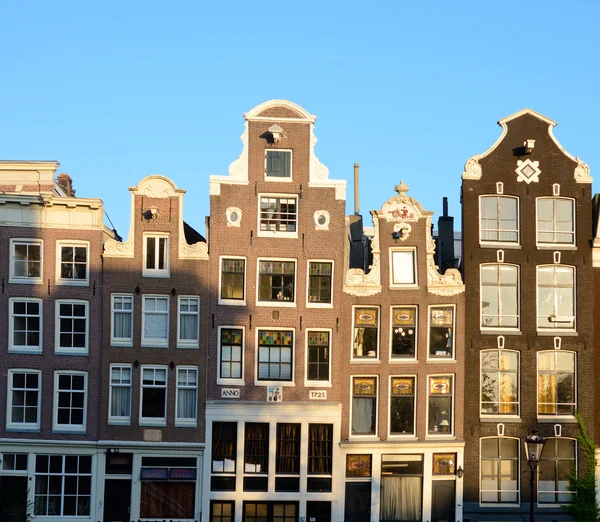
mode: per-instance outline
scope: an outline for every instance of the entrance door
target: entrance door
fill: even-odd
[[[0,520],[4,522],[20,522],[26,519],[27,493],[27,477],[15,476],[2,476],[0,479]]]
[[[371,504],[371,482],[346,482],[345,499],[345,511],[344,522],[370,522]]]
[[[453,522],[455,519],[455,480],[436,480],[432,482],[432,522]]]
[[[104,522],[129,522],[130,507],[131,499],[131,480],[116,480],[106,479],[105,484],[104,509]]]

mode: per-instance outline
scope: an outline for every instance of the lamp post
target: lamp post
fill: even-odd
[[[534,522],[535,518],[534,513],[534,499],[536,495],[536,488],[537,468],[539,464],[546,440],[544,437],[540,436],[537,429],[533,428],[528,436],[523,440],[524,444],[527,461],[531,471],[530,488],[530,513],[529,522]]]

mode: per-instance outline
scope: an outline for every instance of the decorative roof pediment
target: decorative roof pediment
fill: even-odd
[[[246,113],[244,113],[244,118],[248,121],[259,121],[263,120],[274,121],[290,121],[315,123],[317,117],[312,115],[299,105],[287,100],[270,100],[258,105]]]
[[[430,215],[433,213],[425,211],[421,204],[415,199],[405,194],[409,191],[409,186],[402,181],[394,187],[398,195],[391,198],[386,201],[378,212],[378,217],[383,218],[388,222],[415,222],[426,215]]]

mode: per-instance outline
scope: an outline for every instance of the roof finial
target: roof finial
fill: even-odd
[[[400,184],[399,184],[395,186],[395,190],[400,196],[404,196],[409,190],[409,186],[405,184],[403,180],[401,180]]]

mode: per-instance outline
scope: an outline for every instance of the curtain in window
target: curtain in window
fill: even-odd
[[[278,424],[277,429],[277,448],[276,473],[299,473],[300,437],[300,424]]]
[[[373,419],[374,409],[374,400],[370,397],[353,397],[352,429],[353,433],[358,434],[370,434],[374,433]]]
[[[218,471],[235,472],[235,466],[237,434],[237,424],[229,422],[215,422],[212,427],[212,450],[213,472]]]
[[[177,419],[196,419],[196,388],[182,388],[178,390]]]
[[[180,317],[180,338],[183,340],[197,340],[198,336],[198,315],[190,314],[181,314]]]
[[[382,477],[381,516],[381,520],[391,521],[396,520],[421,520],[421,477],[393,477]]]
[[[154,314],[146,313],[144,333],[144,337],[148,339],[167,339],[167,327],[168,315],[164,314]]]
[[[246,423],[245,428],[245,439],[244,454],[245,472],[268,473],[268,456],[269,434],[269,424],[263,423]]]
[[[130,417],[130,387],[120,387],[112,387],[112,397],[111,410],[110,415],[114,417]]]
[[[309,427],[309,447],[308,474],[331,474],[332,470],[332,425],[314,425],[312,423]]]
[[[118,312],[114,312],[114,338],[131,338],[132,334],[131,313]]]
[[[184,518],[193,519],[194,516],[195,482],[142,482],[140,509],[140,514],[141,518],[158,518],[162,519],[169,518]]]

